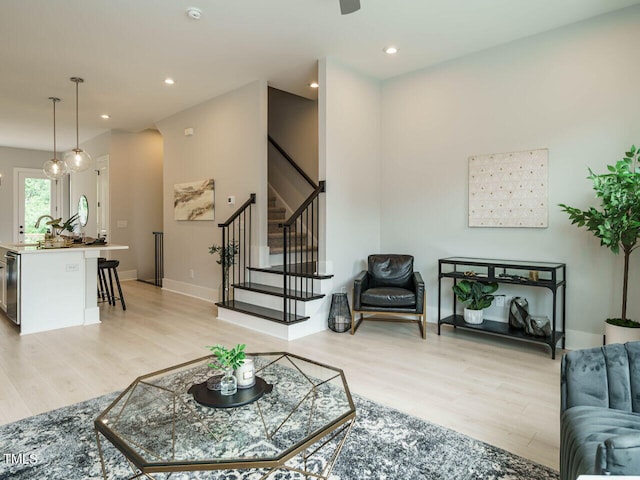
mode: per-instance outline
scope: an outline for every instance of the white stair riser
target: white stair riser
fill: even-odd
[[[300,281],[303,281],[302,285],[306,287],[308,279],[309,283],[309,289],[313,283],[313,291],[325,294],[330,293],[333,282],[332,278],[326,279],[309,279],[302,277],[290,277],[289,285],[295,285],[299,288],[301,284]],[[283,288],[283,275],[266,272],[256,271],[251,271],[247,281],[250,277],[251,282],[266,285]]]
[[[278,323],[220,307],[218,307],[218,319],[256,331],[289,341],[304,337],[327,329],[327,319],[328,313],[326,310],[320,311],[311,318],[305,321],[289,325]]]
[[[236,288],[234,291],[234,299],[238,301],[276,310],[283,311],[284,307],[283,298],[258,292],[250,291]],[[296,301],[297,309],[297,315],[308,316],[318,309],[318,305],[322,303],[322,299],[307,301],[309,302]],[[287,304],[291,314],[294,310],[294,302],[293,301]]]

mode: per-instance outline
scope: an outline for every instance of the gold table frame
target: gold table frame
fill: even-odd
[[[273,392],[251,404],[240,408],[256,408],[264,428],[264,439],[272,440],[291,421],[294,415],[303,416],[308,415],[304,437],[289,445],[277,454],[259,458],[218,458],[176,459],[176,424],[179,419],[176,412],[178,408],[187,410],[193,422],[206,427],[207,423],[197,411],[198,406],[190,395],[185,395],[187,384],[178,382],[174,388],[154,383],[153,378],[160,381],[173,372],[177,374],[201,369],[215,357],[207,356],[148,374],[139,377],[116,398],[95,420],[94,427],[104,480],[108,478],[101,437],[105,439],[124,456],[133,474],[127,480],[142,478],[154,479],[153,473],[162,473],[246,469],[265,470],[259,480],[266,480],[279,471],[297,472],[303,478],[328,479],[347,438],[355,422],[356,411],[343,370],[296,355],[284,352],[249,353],[251,357],[266,359],[266,364],[256,369],[256,375],[275,365],[287,367],[300,378],[309,389],[291,409],[286,417],[269,430],[266,413],[260,402],[274,393]],[[116,426],[127,407],[131,408],[133,395],[138,387],[164,394],[171,398],[172,404],[168,406],[172,413],[172,459],[161,458],[148,448],[123,434]],[[316,399],[322,388],[331,388],[344,396],[345,409],[318,426],[313,427],[314,414],[320,416]],[[308,462],[321,452],[326,452],[326,462],[320,471],[308,471]],[[302,364],[317,369],[325,374],[327,378],[318,378],[304,371]],[[311,406],[309,413],[302,409],[308,402]],[[213,432],[207,430],[211,438],[219,440]],[[203,370],[198,372],[202,379]]]

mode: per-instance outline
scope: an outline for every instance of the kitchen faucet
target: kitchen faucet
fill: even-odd
[[[54,219],[52,216],[48,215],[41,215],[37,220],[36,225],[35,223],[35,228],[39,228],[40,227],[40,223],[43,218],[49,218],[53,223]]]

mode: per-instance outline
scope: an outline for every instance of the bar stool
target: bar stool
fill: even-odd
[[[126,310],[126,306],[121,287],[117,271],[119,264],[119,260],[107,260],[106,258],[100,257],[98,260],[98,272],[99,288],[98,295],[104,302],[106,294],[108,304],[115,306],[116,300],[120,300],[123,310]],[[120,297],[115,296],[113,281],[114,276]],[[107,274],[108,273],[109,281],[107,284]]]

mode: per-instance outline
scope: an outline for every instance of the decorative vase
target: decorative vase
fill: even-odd
[[[474,310],[465,308],[463,314],[464,312],[464,322],[471,324],[475,324],[477,325],[483,323],[483,310]]]
[[[227,286],[226,288],[221,285],[220,284],[219,291],[219,301],[222,301],[223,297],[223,295],[227,302],[233,300],[233,289]]]
[[[640,328],[636,328],[613,325],[605,321],[605,342],[607,345],[617,343],[625,343],[631,341],[640,341]]]
[[[254,360],[251,358],[245,358],[242,365],[235,370],[235,375],[237,379],[237,384],[238,388],[249,388],[255,385],[255,373]]]
[[[218,371],[218,372],[213,373],[213,375],[207,379],[207,389],[209,390],[216,391],[220,391],[221,389],[221,381],[224,376],[224,373]]]
[[[225,371],[225,373],[220,382],[220,395],[234,395],[237,391],[237,379],[233,373],[233,369],[230,368]]]

